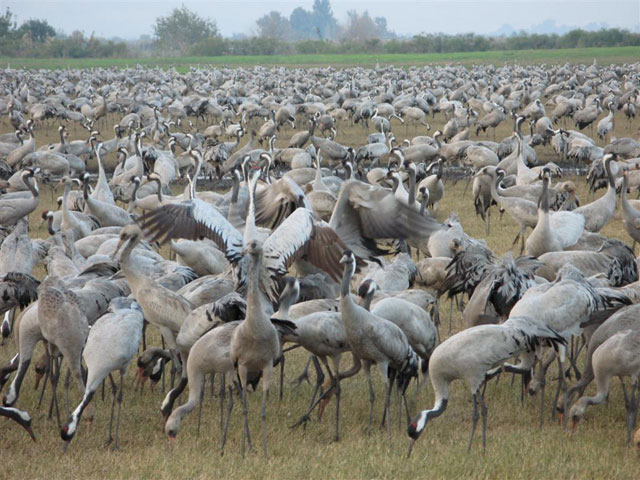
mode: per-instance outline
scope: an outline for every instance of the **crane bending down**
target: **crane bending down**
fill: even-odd
[[[536,323],[533,319],[525,317],[513,317],[500,325],[481,325],[469,328],[452,336],[436,347],[431,356],[429,366],[429,374],[435,394],[435,403],[432,409],[422,410],[409,425],[408,430],[410,441],[408,456],[410,455],[414,444],[424,430],[429,420],[439,416],[445,411],[449,397],[449,384],[456,379],[464,379],[472,393],[473,408],[471,433],[467,450],[470,450],[479,417],[478,402],[482,419],[482,442],[484,451],[486,443],[487,408],[484,401],[484,391],[482,387],[488,379],[501,370],[493,368],[520,352],[533,352],[543,343],[551,344],[556,348],[560,345],[566,345],[566,340],[549,327]],[[520,364],[516,366],[505,364],[506,370],[522,374],[529,374],[533,363],[526,365]]]
[[[0,417],[4,417],[9,418],[15,421],[26,430],[29,434],[33,441],[36,441],[36,438],[31,428],[31,418],[29,414],[25,411],[10,407],[4,407],[0,406]]]

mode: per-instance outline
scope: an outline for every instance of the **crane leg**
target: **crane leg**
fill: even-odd
[[[298,386],[305,380],[309,383],[308,369],[312,359],[313,355],[309,355],[307,362],[303,371],[292,383]]]
[[[402,422],[401,424],[402,416],[402,409],[403,407],[401,399],[400,390],[400,386],[401,385],[397,384],[395,390],[397,409],[398,431],[402,431]],[[393,383],[391,383],[391,387],[393,390]],[[416,384],[418,384],[418,381],[416,381]]]
[[[372,382],[370,371],[368,368],[366,372],[367,377],[369,393],[370,406],[369,417],[369,433],[370,435],[372,423],[373,409],[373,408],[375,400],[375,395],[373,387]]]
[[[546,379],[544,375],[543,375],[540,381],[540,409],[539,428],[542,428],[543,424],[543,419],[544,401],[545,393]]]
[[[49,419],[51,419],[53,407],[55,406],[56,416],[58,428],[61,428],[61,424],[57,396],[57,386],[60,374],[60,370],[61,366],[58,362],[50,351],[50,356],[52,360],[52,368],[56,367],[55,368],[55,374],[52,374],[51,378],[52,386],[52,400],[49,411]]]
[[[118,407],[117,411],[115,433],[114,450],[118,450],[118,445],[119,429],[121,409],[122,404],[123,400],[123,388],[124,378],[123,380],[124,375],[123,371],[120,371],[120,387],[118,391],[117,398]]]
[[[585,342],[583,337],[580,338],[581,343],[575,350],[570,358],[571,368],[573,370],[577,380],[579,381],[582,375],[580,371],[577,366],[576,361],[580,353],[587,343]],[[573,341],[573,336],[572,339]]]
[[[204,401],[204,393],[206,385],[206,377],[203,377],[202,381],[202,385],[200,393],[200,398],[198,408],[198,412],[197,433],[197,439],[198,437],[199,439],[202,414],[202,410]]]
[[[490,214],[490,209],[488,209],[486,214],[485,227],[486,235],[489,235],[490,229],[490,218],[491,212]]]
[[[244,419],[242,441],[242,457],[245,458],[246,454],[246,445],[248,445],[249,452],[253,450],[250,434],[248,419],[248,386],[247,377],[248,373],[244,367],[239,367],[238,372],[240,379]]]
[[[339,441],[339,429],[340,407],[341,391],[339,375],[336,372],[335,383],[336,409],[335,412],[335,428],[334,441]]]
[[[65,404],[66,414],[67,418],[70,414],[69,397],[69,390],[71,378],[71,373],[70,369],[67,369],[66,375],[64,383],[65,391]]]
[[[109,373],[108,377],[111,384],[112,402],[110,415],[108,436],[105,442],[104,447],[108,447],[113,441],[112,433],[113,421],[114,416],[116,399],[117,389],[116,385],[111,373]]]
[[[409,411],[408,402],[406,394],[406,392],[403,392],[402,395],[405,411],[406,414],[407,426],[409,425],[411,421],[411,417]]]
[[[317,356],[311,354],[310,361],[313,361],[314,367],[316,370],[316,385],[308,408],[306,412],[292,428],[296,427],[302,424],[304,429],[306,429],[306,424],[310,419],[310,415],[313,410],[319,402],[316,402],[316,398],[319,391],[324,381],[325,377],[320,366]],[[324,398],[325,394],[322,394],[320,398]]]
[[[482,442],[483,454],[486,450],[486,438],[487,416],[488,410],[485,403],[484,398],[484,388],[480,396],[480,410],[482,418]]]
[[[164,394],[165,390],[165,378],[166,374],[165,363],[162,363],[162,372],[161,376],[162,380],[162,391]],[[163,335],[161,338],[161,343],[162,349],[165,349],[165,341]]]
[[[454,298],[451,298],[450,301],[450,307],[449,324],[449,328],[448,333],[450,336],[452,329],[452,324],[453,310]]]
[[[469,186],[473,177],[471,175],[467,177],[467,179],[463,193],[463,197],[465,197],[467,193],[468,189]]]
[[[226,374],[222,374],[220,385],[219,397],[220,407],[220,431],[222,434],[224,427],[224,405],[226,386]]]
[[[224,450],[229,427],[230,420],[233,408],[234,401],[233,398],[233,385],[229,385],[229,391],[228,395],[229,397],[229,401],[227,407],[227,416],[222,435],[221,444],[221,448],[220,453],[222,457],[224,454]]]
[[[477,392],[472,395],[473,412],[472,410],[472,427],[467,449],[467,453],[470,451],[472,444],[475,431],[479,417],[478,406]]]
[[[566,385],[564,365],[564,358],[566,354],[566,350],[562,346],[558,356],[559,372],[559,376],[557,389],[554,401],[551,415],[552,421],[555,416],[555,406],[561,393],[563,394],[563,399],[565,399],[563,406],[563,412],[567,412],[568,410],[566,402],[566,395],[564,395],[566,389]],[[566,429],[568,421],[568,416],[564,415],[563,422]]]
[[[383,422],[382,426],[384,426],[385,415],[386,417],[386,425],[387,435],[390,436],[391,432],[391,414],[390,410],[391,392],[392,385],[388,378],[387,378],[385,382],[385,404],[383,414]]]
[[[340,359],[340,355],[332,358],[333,366],[333,373],[325,356],[322,360],[330,377],[332,387],[328,391],[334,390],[336,398],[335,424],[334,437],[334,441],[339,441],[339,426],[340,404],[341,394],[339,369]],[[318,414],[322,414],[320,410]]]
[[[627,414],[627,444],[631,443],[631,438],[632,432],[636,424],[636,422],[640,400],[640,396],[638,396],[638,380],[636,379],[631,386],[631,393],[630,397],[627,402],[625,397],[625,399]]]
[[[268,392],[270,384],[271,377],[273,370],[273,366],[271,362],[269,362],[266,367],[263,371],[263,391],[261,411],[262,435],[263,450],[266,459],[268,456],[267,445],[267,441],[266,408],[266,404]]]
[[[316,372],[316,384],[310,405],[310,410],[315,402],[316,397],[322,386],[324,382],[325,377],[320,364],[318,360],[317,356],[313,355],[312,354],[311,359],[314,365]]]
[[[40,409],[43,399],[47,383],[49,381],[51,372],[51,361],[50,363],[48,348],[47,350],[46,348],[45,353],[47,356],[47,362],[48,366],[46,369],[45,373],[45,377],[39,399],[37,408]],[[18,374],[19,375],[20,371]],[[37,389],[37,384],[36,387]]]
[[[283,394],[284,374],[285,362],[285,358],[284,354],[282,354],[279,360],[280,364],[280,371],[279,392],[279,402],[283,402]]]

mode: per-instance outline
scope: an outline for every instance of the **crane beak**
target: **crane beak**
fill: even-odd
[[[409,442],[409,446],[407,454],[407,458],[411,458],[410,457],[411,454],[416,440],[412,438],[411,438]]]
[[[578,425],[578,420],[572,419],[571,431],[570,434],[573,435],[576,433]]]
[[[111,257],[112,260],[115,260],[117,257],[118,252],[119,252],[123,244],[126,240],[121,238],[114,251]]]
[[[30,436],[33,441],[36,442],[36,438],[34,433],[30,426],[28,425],[23,425],[24,428]]]

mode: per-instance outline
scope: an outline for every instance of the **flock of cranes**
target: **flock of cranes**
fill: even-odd
[[[399,424],[405,416],[411,451],[430,420],[446,412],[450,382],[463,378],[472,394],[471,447],[478,420],[482,419],[482,445],[485,449],[488,410],[484,392],[488,381],[504,372],[522,375],[524,391],[540,394],[540,424],[543,420],[547,371],[557,358],[559,371],[553,408],[576,426],[588,407],[606,399],[613,376],[631,377],[630,392],[624,385],[627,442],[631,442],[639,405],[640,345],[640,286],[634,248],[640,237],[640,205],[627,194],[640,188],[640,144],[630,131],[640,100],[640,65],[594,66],[503,66],[348,69],[192,69],[186,74],[155,69],[26,71],[6,69],[0,76],[0,112],[14,131],[0,136],[0,295],[1,333],[11,361],[0,368],[0,389],[5,388],[0,415],[16,421],[35,439],[30,414],[19,409],[21,388],[39,342],[47,346],[34,368],[51,392],[49,418],[55,417],[65,447],[79,434],[81,418],[93,420],[95,392],[107,381],[112,391],[109,441],[116,449],[127,367],[135,360],[140,381],[159,381],[171,367],[171,386],[159,408],[167,437],[175,442],[185,416],[201,405],[204,387],[211,375],[219,377],[221,453],[225,446],[236,395],[243,411],[242,454],[253,447],[249,417],[249,390],[261,387],[262,450],[268,455],[268,395],[276,367],[284,368],[287,350],[301,346],[308,354],[317,376],[313,396],[298,425],[335,400],[334,440],[340,439],[341,395],[361,369],[367,378],[372,429],[376,397],[371,366],[378,368],[384,387],[382,427],[392,435],[392,391],[397,391]],[[485,240],[469,236],[456,214],[439,210],[448,175],[465,178],[473,196],[456,202],[472,202],[489,235],[492,211],[506,212],[519,227],[512,251],[498,259]],[[462,310],[466,328],[441,340],[439,300],[444,294]],[[606,193],[590,203],[576,197],[576,181],[558,181],[564,167],[587,168],[590,189],[606,188]],[[58,211],[42,211],[48,237],[34,237],[42,184],[62,187]],[[411,382],[428,376],[436,399],[432,409],[410,412]],[[625,242],[599,233],[617,212],[619,196]],[[84,393],[76,408],[69,410],[69,379]],[[147,345],[145,331],[150,325],[160,331],[163,347]],[[555,150],[555,162],[541,162],[536,149],[549,144]],[[59,143],[42,142],[39,134],[57,127]],[[513,134],[498,142],[496,127],[513,123]],[[65,402],[56,391],[61,374],[67,370]],[[595,378],[598,394],[589,397],[585,390]],[[420,135],[405,139],[408,126],[418,127]],[[428,136],[435,117],[445,126]],[[340,361],[347,352],[353,361],[347,370]],[[283,134],[289,139],[286,147],[275,147]],[[220,188],[198,188],[204,179]],[[171,260],[158,253],[165,244]],[[578,381],[568,385],[570,371]],[[640,432],[633,439],[640,450]]]

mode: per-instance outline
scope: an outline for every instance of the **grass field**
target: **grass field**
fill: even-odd
[[[284,66],[291,67],[328,65],[335,66],[370,66],[390,64],[401,66],[419,66],[429,64],[461,63],[467,65],[479,63],[489,63],[502,64],[506,62],[523,64],[534,63],[582,63],[591,64],[595,58],[601,65],[626,63],[637,61],[640,56],[640,47],[611,47],[609,48],[589,48],[474,52],[414,54],[387,54],[297,55],[246,56],[194,57],[168,58],[107,58],[101,59],[83,58],[79,59],[65,58],[51,58],[45,59],[0,57],[0,66],[9,65],[14,68],[41,69],[115,67],[125,68],[140,65],[166,68],[175,67],[180,71],[184,71],[193,66],[257,66]]]
[[[260,478],[507,478],[511,479],[556,478],[638,478],[639,461],[634,450],[625,446],[625,410],[619,383],[614,381],[608,403],[589,409],[576,434],[571,436],[549,418],[553,394],[546,396],[544,427],[538,429],[539,398],[527,398],[521,406],[519,379],[511,388],[509,375],[488,385],[486,398],[489,411],[487,451],[482,453],[479,433],[471,453],[465,453],[471,421],[471,396],[464,382],[454,382],[447,411],[428,425],[409,460],[406,456],[408,438],[404,427],[394,429],[390,438],[377,428],[367,435],[368,399],[365,377],[361,374],[343,383],[343,402],[341,406],[341,442],[332,442],[333,403],[328,408],[321,424],[313,420],[305,430],[289,428],[305,410],[312,388],[305,384],[294,389],[288,382],[299,374],[306,356],[298,350],[288,353],[284,402],[278,403],[277,386],[272,387],[267,413],[270,456],[266,461],[259,449],[243,461],[240,454],[241,430],[241,411],[237,397],[225,456],[219,456],[218,400],[206,394],[200,437],[196,433],[197,410],[185,418],[172,451],[163,432],[159,406],[164,395],[159,387],[152,394],[147,388],[143,395],[133,392],[133,367],[126,378],[120,435],[120,450],[116,453],[103,447],[109,415],[110,395],[94,397],[97,413],[91,432],[82,421],[77,435],[64,455],[56,423],[46,419],[46,407],[37,410],[38,393],[33,390],[33,372],[28,372],[17,406],[30,411],[38,441],[34,444],[15,423],[0,421],[1,478]],[[474,213],[470,192],[464,195],[464,183],[448,183],[437,216],[441,221],[452,211],[457,212],[467,234],[485,239],[483,223]],[[499,223],[495,214],[491,233],[485,240],[499,256],[507,251],[518,228],[507,214]],[[428,382],[417,392],[413,384],[409,390],[411,412],[433,406],[433,392]],[[337,140],[347,144],[360,144],[364,136],[361,126],[340,125]],[[51,204],[52,193],[44,186],[41,207],[31,216],[32,236],[46,235],[38,214]],[[254,439],[260,439],[259,395],[250,395],[251,426]],[[448,301],[442,303],[443,339],[462,328],[461,313],[454,312],[453,331],[448,333]],[[608,224],[603,233],[629,241],[619,219]],[[46,131],[36,131],[38,145],[57,139],[56,125],[50,125]],[[18,349],[13,337],[0,350],[0,363],[4,364]],[[377,397],[374,422],[380,422],[383,387],[375,371]],[[550,146],[537,150],[542,161],[557,160]],[[584,178],[574,178],[583,202],[587,197]],[[71,409],[80,400],[80,391],[71,386]],[[551,369],[548,376],[548,393],[555,389],[555,370]],[[111,116],[97,127],[105,132],[118,118]],[[618,137],[630,135],[621,117],[618,124]],[[509,134],[510,125],[502,125],[497,134],[499,139]],[[292,132],[288,131],[277,141],[277,146],[285,145]],[[405,136],[404,127],[394,123],[398,140]],[[152,342],[159,343],[159,336],[150,328]],[[443,126],[439,115],[433,123],[434,129]],[[3,120],[0,133],[11,130]],[[410,127],[408,138],[419,132]],[[49,395],[47,391],[44,404],[48,405]]]

